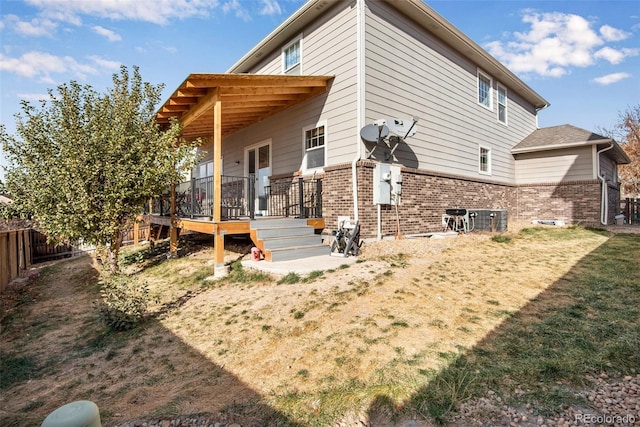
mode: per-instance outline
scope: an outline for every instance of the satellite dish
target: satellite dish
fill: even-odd
[[[385,125],[370,124],[365,126],[360,130],[360,135],[363,140],[367,142],[374,143],[379,143],[387,137],[389,133],[389,128]]]
[[[415,135],[416,131],[416,124],[418,120],[414,118],[409,119],[393,118],[387,118],[380,120],[376,121],[376,123],[383,123],[388,127],[390,132],[404,139],[405,138]]]

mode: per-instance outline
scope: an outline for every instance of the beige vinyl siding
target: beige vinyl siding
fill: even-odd
[[[588,180],[594,179],[594,168],[592,147],[589,146],[585,147],[573,148],[518,154],[516,156],[516,170],[517,184],[555,183],[560,182]]]
[[[497,83],[505,84],[496,76],[489,75],[493,80],[493,111],[477,104],[477,66],[434,36],[386,4],[369,0],[366,14],[366,117],[368,122],[384,117],[419,117],[418,133],[396,149],[394,160],[406,166],[476,178],[483,178],[512,183],[515,178],[514,161],[510,149],[536,128],[535,110],[507,86],[509,126],[497,121]],[[492,149],[492,176],[480,175],[478,169],[478,145]]]
[[[617,167],[615,161],[608,157],[606,157],[606,152],[600,155],[600,172],[609,182],[613,183],[617,183]]]
[[[358,132],[356,104],[356,9],[351,7],[348,2],[340,2],[302,32],[302,69],[304,75],[332,75],[336,78],[331,82],[330,91],[226,138],[223,144],[223,153],[225,161],[225,173],[242,173],[242,166],[236,166],[232,163],[237,160],[243,160],[244,147],[271,138],[272,142],[273,175],[291,173],[301,169],[303,156],[302,128],[314,126],[320,122],[326,122],[327,139],[326,137],[327,165],[336,164],[352,160],[355,152]],[[269,55],[251,71],[258,74],[282,74],[281,55],[282,45]]]

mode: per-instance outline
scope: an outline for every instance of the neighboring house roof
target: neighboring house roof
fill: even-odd
[[[563,125],[537,129],[525,138],[511,150],[512,154],[517,154],[562,149],[585,146],[613,144],[613,149],[607,154],[619,164],[629,164],[631,160],[620,146],[614,139],[607,137],[567,124]]]
[[[422,0],[405,0],[401,1],[383,0],[398,10],[428,31],[434,34],[495,78],[528,101],[537,109],[547,108],[550,104],[514,74],[505,66],[439,14]],[[267,55],[276,50],[296,36],[307,26],[324,13],[328,7],[336,4],[335,0],[310,0],[267,36],[226,72],[233,73],[247,73]]]
[[[13,201],[7,197],[0,195],[0,204],[3,205],[7,205],[11,203],[13,203]]]

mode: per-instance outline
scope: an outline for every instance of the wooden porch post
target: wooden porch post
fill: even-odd
[[[214,165],[213,188],[214,199],[213,210],[213,218],[215,233],[214,239],[215,259],[215,266],[214,277],[223,277],[227,275],[228,271],[224,263],[224,234],[220,228],[221,214],[221,183],[222,179],[221,174],[221,167],[222,151],[221,147],[222,141],[222,105],[219,88],[215,87],[212,93],[212,100],[214,104],[214,133],[213,137],[214,149],[213,155]]]

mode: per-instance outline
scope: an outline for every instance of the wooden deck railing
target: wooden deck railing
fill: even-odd
[[[267,196],[269,203],[269,214],[273,216],[279,216],[305,218],[322,218],[322,179],[317,179],[305,180],[299,177],[298,181],[274,183],[267,187]]]
[[[245,218],[253,219],[260,211],[259,215],[296,217],[307,218],[322,218],[321,196],[322,192],[322,180],[317,178],[307,180],[300,178],[292,182],[285,182],[273,183],[265,188],[265,194],[260,194],[256,198],[255,176],[230,176],[222,175],[221,218],[225,220]],[[183,218],[213,217],[214,200],[213,187],[213,177],[204,177],[180,183],[175,186],[176,196],[176,216]],[[171,196],[168,190],[163,196],[152,201],[151,213],[157,215],[170,215],[171,206],[170,202]],[[255,199],[259,199],[257,207]]]
[[[214,205],[213,182],[213,177],[202,177],[180,183],[175,186],[177,216],[194,218],[203,217],[212,218]],[[223,219],[236,219],[241,217],[250,216],[253,211],[253,205],[252,198],[247,196],[253,194],[254,181],[252,177],[232,176],[222,175],[221,215]],[[152,214],[159,215],[170,215],[170,193],[168,189],[163,196],[152,201]]]

